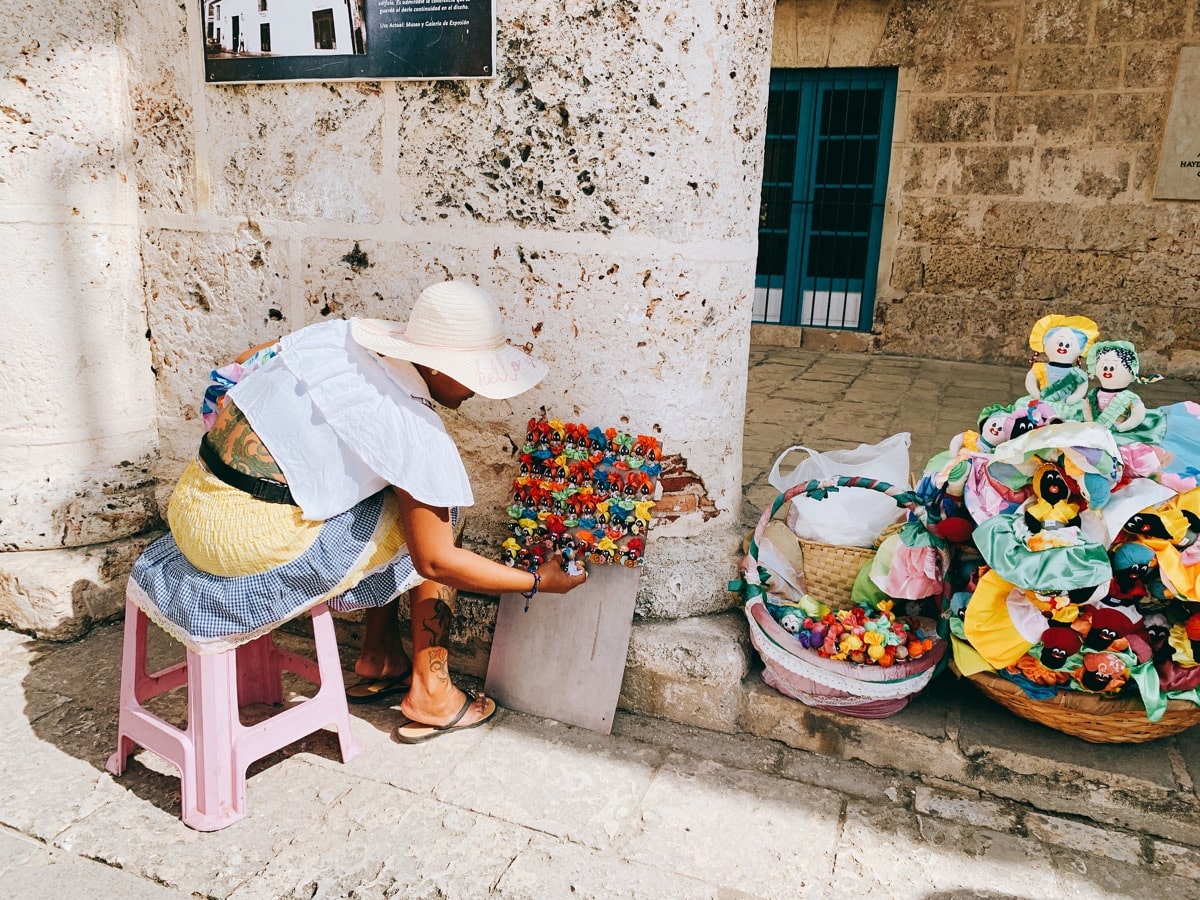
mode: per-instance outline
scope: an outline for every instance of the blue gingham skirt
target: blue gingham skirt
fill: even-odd
[[[179,641],[198,652],[219,653],[255,639],[326,601],[331,609],[342,612],[382,606],[423,581],[404,547],[388,561],[369,570],[348,589],[330,596],[370,549],[384,511],[384,492],[380,491],[345,512],[323,522],[315,541],[297,558],[264,572],[232,577],[217,576],[196,568],[184,555],[170,533],[152,543],[137,560],[130,575],[128,595],[148,616]],[[459,510],[451,509],[451,525],[458,527]]]

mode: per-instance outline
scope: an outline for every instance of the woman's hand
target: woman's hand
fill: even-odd
[[[539,593],[564,594],[584,583],[588,576],[586,569],[579,575],[573,576],[563,570],[561,556],[556,554],[537,569],[540,576]]]
[[[400,506],[400,514],[409,552],[418,573],[425,578],[453,588],[483,593],[525,593],[532,589],[533,575],[525,569],[507,566],[456,546],[448,510],[421,503],[402,490],[397,489]],[[539,568],[539,592],[563,594],[586,581],[586,574],[571,576],[562,570],[560,556],[556,554]]]

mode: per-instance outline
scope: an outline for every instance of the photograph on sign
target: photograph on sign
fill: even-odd
[[[463,78],[488,78],[494,76],[495,26],[493,0],[200,0],[206,83]]]

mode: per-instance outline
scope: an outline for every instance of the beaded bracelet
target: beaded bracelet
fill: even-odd
[[[532,588],[527,592],[521,592],[526,601],[524,609],[527,613],[529,609],[529,603],[538,592],[541,580],[540,573],[535,570],[532,572],[534,579]]]

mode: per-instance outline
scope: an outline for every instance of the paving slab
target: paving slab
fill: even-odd
[[[18,833],[0,830],[0,880],[6,900],[40,900],[44,898],[119,897],[125,900],[165,900],[186,896],[181,892],[158,884],[122,870],[41,843]]]
[[[815,882],[804,871],[829,871],[838,842],[843,798],[836,792],[732,768],[712,761],[673,755],[663,764],[642,801],[640,817],[635,827],[620,837],[618,846],[626,858],[652,865],[667,866],[673,872],[756,897],[771,898],[804,897]],[[806,866],[797,868],[797,853],[802,853]]]
[[[630,861],[619,856],[571,843],[559,843],[539,835],[513,861],[495,886],[494,895],[501,898],[552,900],[600,900],[617,897],[633,900],[661,900],[668,897],[674,900],[736,900],[736,896],[718,886],[671,872],[660,867]]]
[[[276,898],[398,897],[411,898],[486,897],[537,833],[517,825],[398,790],[380,791],[376,785],[359,784],[302,825],[290,842],[261,871],[229,895],[234,900],[272,900]]]
[[[661,751],[648,746],[614,745],[601,735],[548,720],[509,713],[501,727],[490,728],[487,739],[454,757],[454,765],[433,793],[438,800],[596,848],[606,848],[621,831],[635,826],[640,803],[664,757]],[[437,745],[443,754],[453,749],[452,739],[438,738]]]
[[[143,769],[121,776],[117,794],[107,803],[79,819],[55,838],[55,844],[70,853],[104,862],[162,884],[207,896],[225,897],[266,870],[269,864],[294,841],[297,833],[328,816],[328,808],[355,786],[351,780],[297,758],[288,758],[252,776],[247,782],[247,817],[220,831],[204,833],[187,828],[179,818],[178,778]]]
[[[984,897],[1001,898],[1083,896],[1076,891],[1067,892],[1048,849],[1035,840],[937,818],[921,816],[909,818],[855,801],[848,804],[835,869],[838,896],[886,896],[898,898],[939,897]]]

